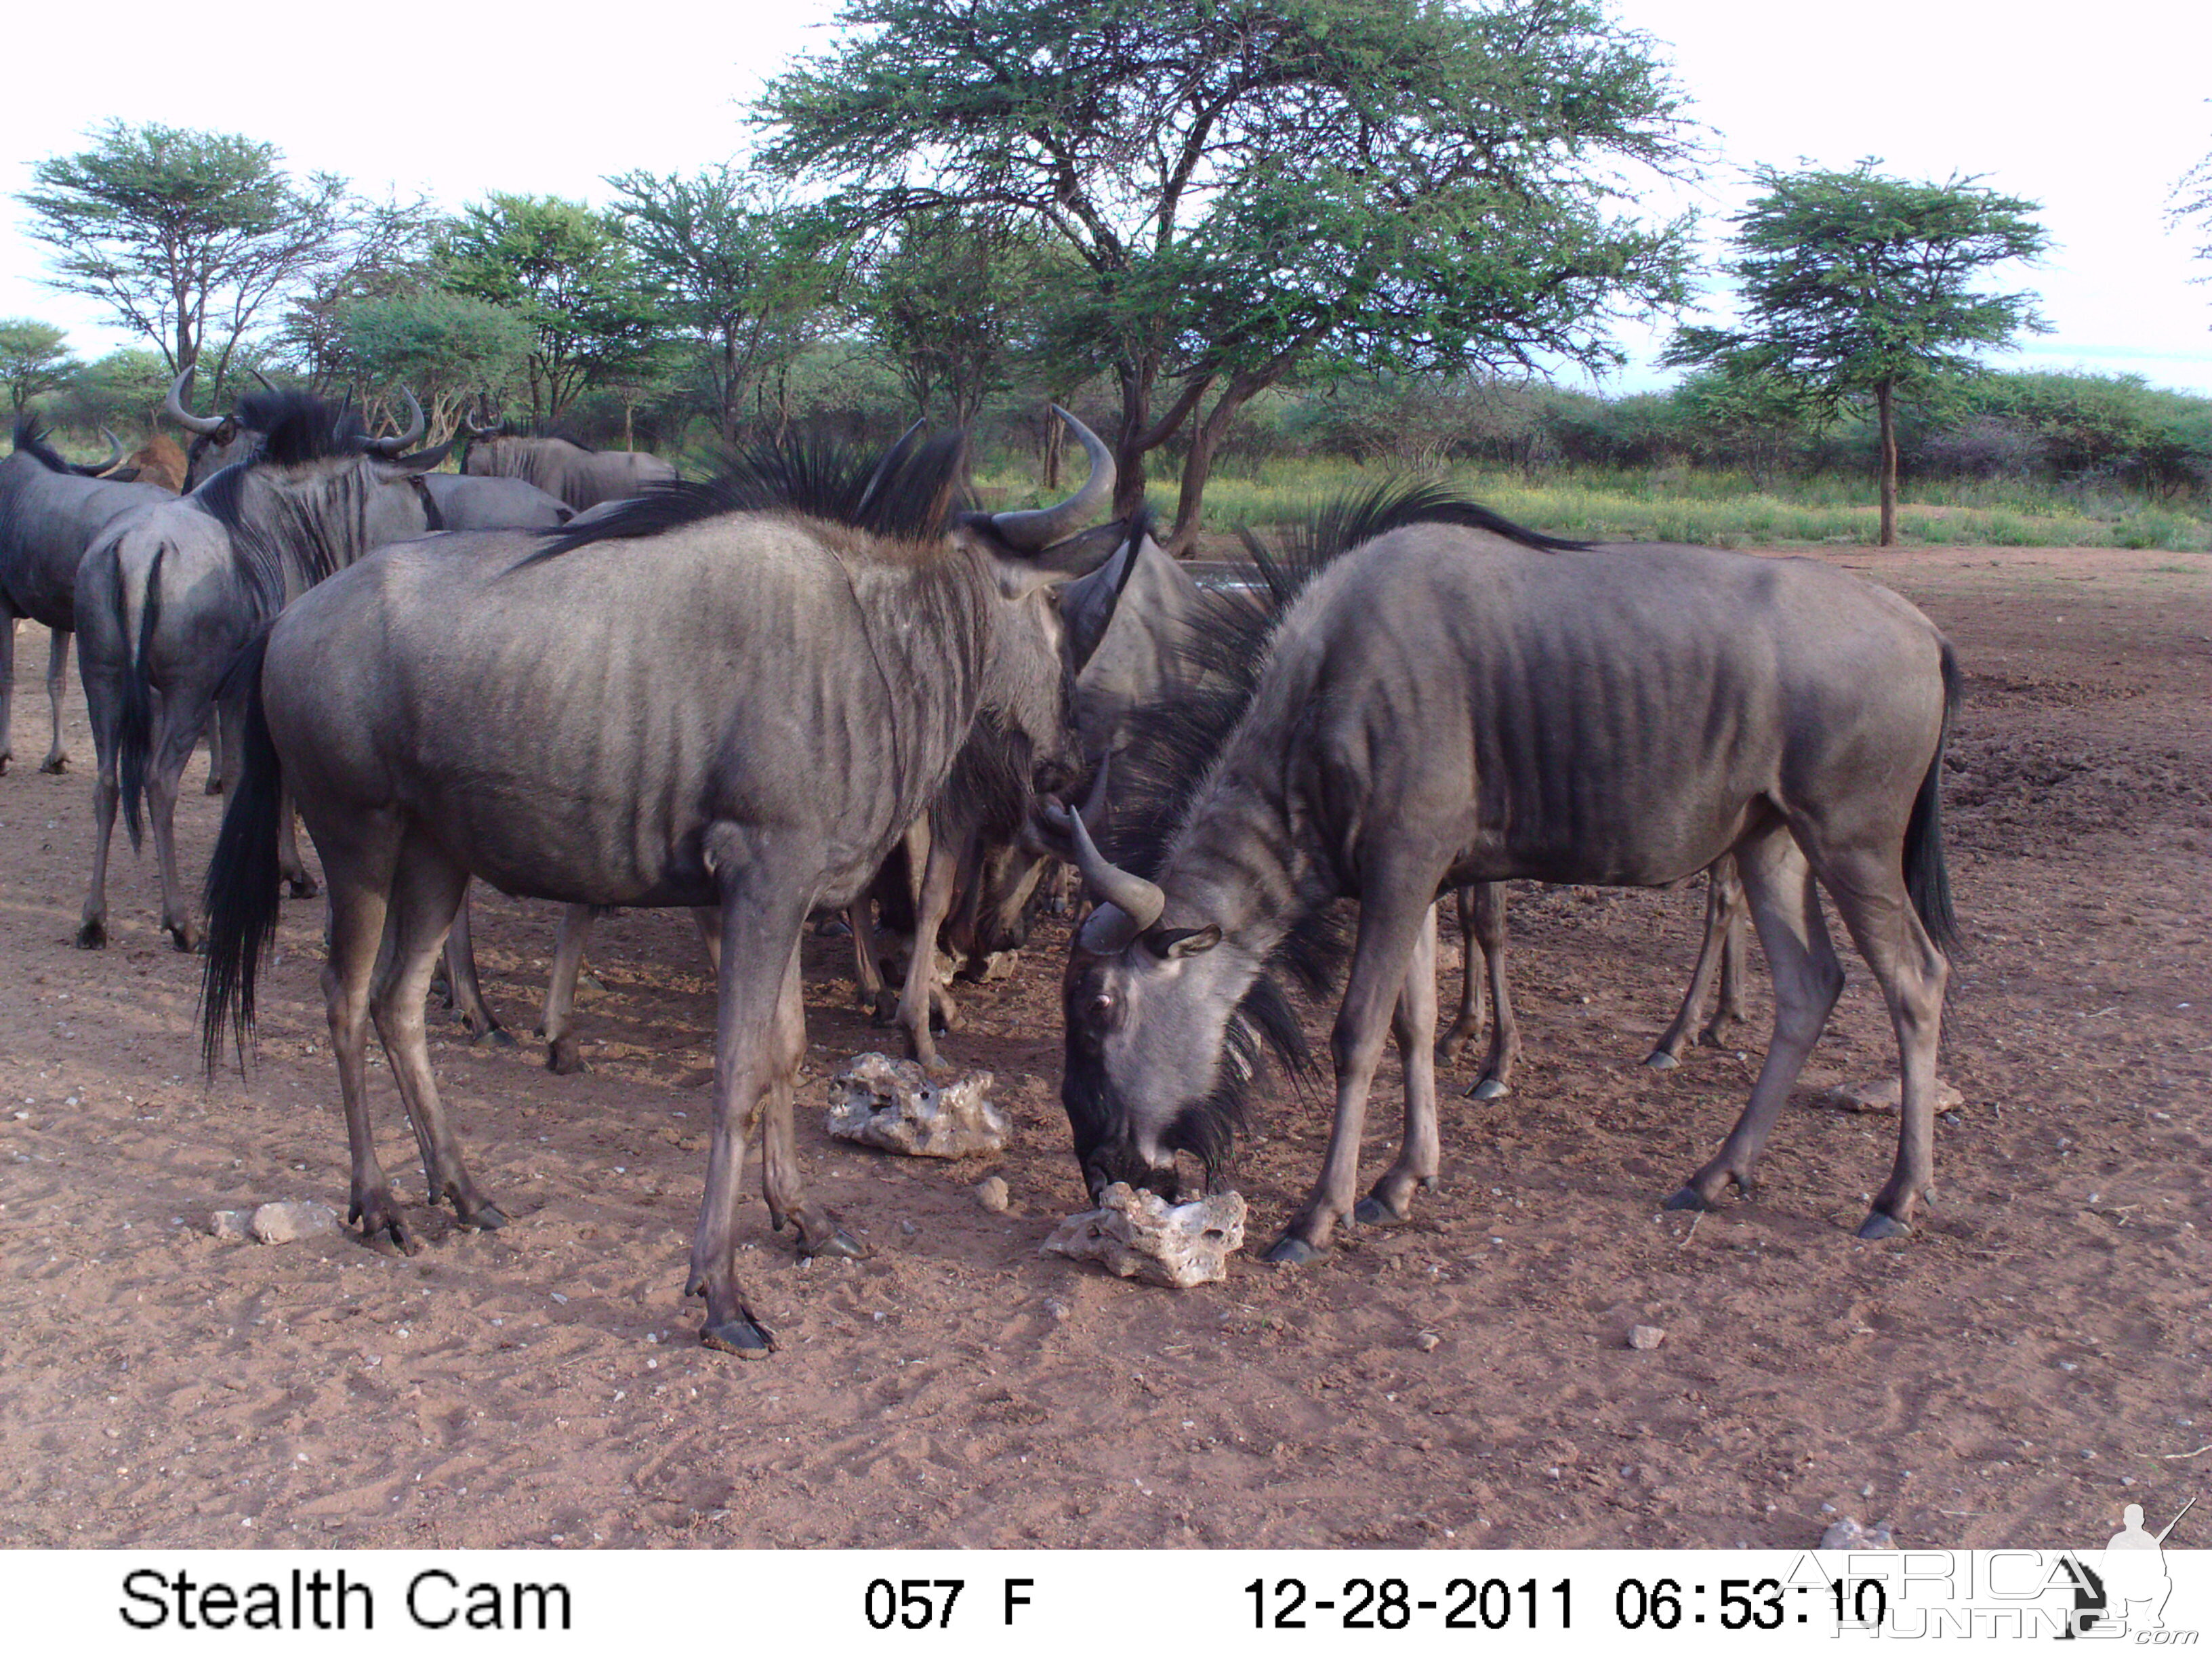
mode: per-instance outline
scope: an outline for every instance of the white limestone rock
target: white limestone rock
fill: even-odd
[[[989,1072],[975,1072],[942,1085],[932,1081],[919,1064],[873,1053],[858,1055],[830,1080],[826,1129],[831,1136],[913,1157],[956,1158],[1003,1151],[1011,1137],[1011,1124],[988,1097],[994,1079]]]
[[[252,1237],[263,1244],[282,1244],[337,1231],[339,1224],[337,1212],[328,1204],[310,1200],[264,1203],[253,1212],[249,1225]]]
[[[1819,1103],[1833,1109],[1856,1114],[1898,1114],[1901,1107],[1901,1081],[1893,1076],[1882,1082],[1852,1085],[1839,1085],[1825,1091],[1819,1097]],[[1939,1079],[1936,1083],[1934,1107],[1938,1112],[1959,1107],[1964,1099],[1959,1089]]]
[[[1152,1192],[1136,1192],[1127,1183],[1114,1182],[1103,1189],[1099,1207],[1064,1219],[1041,1247],[1041,1253],[1097,1262],[1115,1274],[1172,1288],[1188,1288],[1227,1278],[1227,1258],[1243,1246],[1246,1209],[1242,1195],[1230,1191],[1176,1206]]]

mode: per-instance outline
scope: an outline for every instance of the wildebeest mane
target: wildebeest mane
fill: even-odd
[[[262,504],[269,521],[248,509],[245,491],[252,478],[272,470],[319,460],[351,459],[363,453],[369,441],[358,416],[349,408],[333,410],[327,401],[308,392],[288,390],[250,394],[238,402],[240,423],[264,434],[265,441],[259,453],[220,470],[193,492],[193,497],[228,531],[234,556],[249,580],[264,616],[272,615],[285,604],[288,567],[302,586],[318,584],[350,561],[343,533],[351,504],[342,505],[338,494],[312,493],[301,500],[282,492]],[[333,491],[350,495],[347,474],[331,479]]]
[[[714,480],[658,485],[591,521],[538,532],[544,543],[516,568],[553,558],[596,543],[655,537],[731,513],[782,511],[803,514],[894,541],[927,542],[944,537],[957,507],[965,471],[965,434],[955,432],[924,441],[914,430],[877,458],[831,439],[816,436],[750,448],[734,456]]]
[[[290,465],[320,459],[344,457],[362,452],[368,437],[359,414],[349,407],[334,410],[325,398],[301,389],[252,392],[239,398],[236,407],[239,423],[264,435],[260,459],[274,465]]]
[[[50,471],[74,475],[75,470],[50,444],[48,432],[34,414],[26,411],[16,416],[12,432],[13,448],[15,452],[30,454]]]

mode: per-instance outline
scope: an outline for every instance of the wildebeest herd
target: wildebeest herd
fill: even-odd
[[[1902,1233],[1931,1188],[1934,1069],[1952,930],[1939,785],[1960,674],[1942,635],[1895,594],[1817,563],[1668,545],[1589,545],[1535,534],[1432,485],[1386,485],[1199,581],[1133,518],[1113,520],[1111,453],[1070,416],[1090,477],[1056,507],[987,514],[967,506],[963,441],[911,432],[878,458],[807,441],[745,453],[706,483],[643,457],[603,455],[476,428],[465,473],[441,474],[412,398],[409,430],[377,439],[354,410],[299,392],[262,391],[217,417],[191,413],[187,375],[169,393],[189,493],[86,474],[157,470],[155,454],[71,468],[24,422],[0,473],[0,698],[9,690],[16,617],[53,628],[54,770],[67,636],[74,630],[97,748],[97,841],[79,944],[105,943],[106,847],[118,807],[134,841],[150,817],[173,941],[204,951],[204,1054],[251,1044],[257,976],[276,929],[282,884],[316,890],[292,841],[295,810],[317,849],[329,909],[324,987],[351,1154],[349,1217],[372,1243],[410,1249],[410,1229],[375,1152],[365,1066],[373,1023],[422,1153],[429,1195],[479,1229],[507,1219],[471,1176],[439,1099],[425,1013],[441,954],[456,1009],[489,1035],[465,928],[470,881],[565,905],[544,1023],[554,1070],[574,1069],[573,992],[592,918],[609,907],[689,906],[718,973],[714,1133],[686,1289],[705,1297],[704,1341],[747,1357],[775,1347],[736,1273],[742,1165],[756,1129],[769,1215],[809,1255],[860,1249],[804,1186],[793,1118],[805,1037],[799,945],[811,917],[847,916],[860,991],[932,1066],[948,969],[1020,947],[1054,860],[1079,871],[1091,904],[1065,965],[1063,1101],[1084,1182],[1181,1192],[1180,1154],[1219,1184],[1270,1052],[1293,1070],[1309,1063],[1285,980],[1341,1000],[1332,1036],[1335,1115],[1322,1174],[1266,1259],[1309,1262],[1342,1222],[1401,1223],[1439,1170],[1436,1069],[1495,1012],[1474,1095],[1504,1094],[1517,1042],[1504,975],[1503,881],[1674,886],[1711,871],[1707,937],[1688,996],[1650,1060],[1672,1065],[1717,974],[1720,1024],[1735,1015],[1747,908],[1773,974],[1776,1025],[1747,1106],[1717,1152],[1667,1202],[1705,1209],[1753,1184],[1764,1146],[1842,981],[1817,892],[1825,889],[1885,996],[1899,1045],[1899,1151],[1859,1235]],[[183,766],[204,734],[227,811],[198,905],[177,870],[172,819]],[[1405,1121],[1398,1158],[1363,1196],[1357,1191],[1362,1123],[1386,1038],[1402,1058]],[[1455,891],[1468,952],[1460,1017],[1437,1041],[1437,904]],[[910,937],[895,1006],[878,951],[893,932]]]

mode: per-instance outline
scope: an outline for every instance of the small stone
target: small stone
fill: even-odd
[[[1638,1324],[1631,1327],[1626,1335],[1626,1346],[1633,1350],[1648,1352],[1657,1349],[1664,1341],[1667,1333],[1662,1328],[1644,1324]]]
[[[985,1178],[974,1188],[977,1202],[985,1212],[994,1214],[1003,1214],[1009,1209],[1011,1201],[1010,1188],[1003,1177],[995,1175]]]
[[[1826,1091],[1817,1098],[1817,1103],[1833,1109],[1858,1114],[1897,1114],[1900,1109],[1901,1080],[1893,1077],[1883,1082],[1856,1085],[1838,1085]],[[1964,1097],[1957,1088],[1938,1079],[1935,1089],[1934,1106],[1939,1112],[1962,1105]]]
[[[1425,1352],[1433,1352],[1441,1343],[1442,1339],[1436,1332],[1425,1330],[1418,1334],[1413,1340],[1413,1346],[1419,1351]]]
[[[1056,1322],[1064,1322],[1071,1317],[1073,1310],[1064,1299],[1054,1297],[1046,1298],[1042,1305],[1047,1316]]]
[[[246,1209],[218,1210],[209,1218],[208,1231],[216,1239],[228,1241],[243,1241],[252,1237],[251,1224],[253,1212]]]
[[[987,1097],[994,1079],[989,1072],[977,1072],[940,1085],[932,1082],[919,1063],[872,1053],[858,1055],[830,1080],[826,1131],[834,1137],[908,1156],[952,1158],[1003,1151],[1012,1133],[1009,1122]]]
[[[1113,1182],[1100,1194],[1100,1208],[1075,1214],[1061,1223],[1041,1248],[1041,1253],[1096,1261],[1120,1277],[1132,1277],[1173,1288],[1188,1288],[1227,1278],[1226,1257],[1243,1247],[1245,1202],[1233,1191],[1173,1206],[1154,1192],[1138,1193],[1126,1182]]]
[[[1895,1547],[1891,1529],[1887,1523],[1864,1526],[1854,1518],[1847,1516],[1829,1525],[1817,1548],[1826,1551],[1872,1550],[1888,1551]]]
[[[253,1212],[249,1224],[252,1237],[264,1244],[281,1244],[332,1232],[338,1228],[337,1212],[330,1206],[313,1200],[264,1204]]]

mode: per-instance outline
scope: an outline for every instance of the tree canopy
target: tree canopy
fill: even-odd
[[[12,412],[19,415],[33,398],[64,385],[84,367],[69,349],[64,331],[30,318],[0,319],[0,382],[7,387]]]
[[[1593,0],[1494,0],[1480,6],[1411,0],[1087,0],[1072,8],[1041,8],[1025,0],[848,0],[836,43],[769,84],[760,106],[764,164],[790,177],[834,184],[833,206],[854,226],[886,226],[922,213],[985,210],[1025,221],[1075,252],[1088,277],[1075,314],[1120,385],[1121,506],[1131,507],[1144,487],[1144,457],[1191,422],[1175,542],[1194,534],[1212,452],[1248,400],[1310,360],[1372,368],[1454,368],[1559,356],[1594,365],[1614,361],[1607,325],[1623,311],[1680,298],[1686,225],[1643,226],[1632,216],[1632,168],[1674,167],[1691,151],[1679,93],[1650,38],[1617,26]]]
[[[32,212],[28,234],[53,251],[52,288],[101,301],[161,351],[173,374],[195,365],[210,346],[216,356],[214,374],[202,377],[218,388],[234,352],[265,305],[328,257],[343,217],[348,191],[343,180],[322,173],[297,185],[281,170],[277,148],[234,135],[116,121],[97,129],[92,148],[34,164],[35,187],[17,198]]]
[[[1759,194],[1734,220],[1736,258],[1725,267],[1741,286],[1742,325],[1735,328],[1692,326],[1680,331],[1662,361],[1780,376],[1833,410],[1852,398],[1872,398],[1881,426],[1881,545],[1893,545],[1897,460],[1893,400],[1975,371],[1978,351],[2005,346],[2021,331],[2043,329],[2030,294],[1987,292],[1975,286],[1991,266],[2036,258],[2047,244],[2046,233],[2031,218],[2040,204],[1983,188],[1975,177],[1924,184],[1883,177],[1869,158],[1849,171],[1755,169]]]

